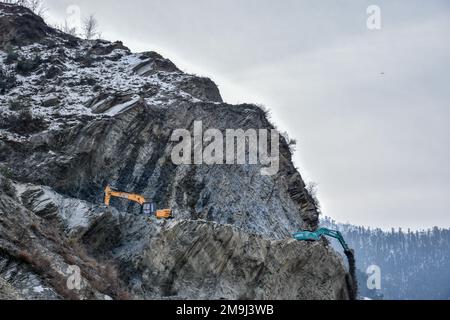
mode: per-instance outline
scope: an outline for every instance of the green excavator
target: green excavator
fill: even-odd
[[[345,255],[347,256],[349,267],[349,273],[350,277],[347,280],[347,285],[351,300],[357,299],[358,291],[356,276],[356,266],[353,249],[352,251],[345,241],[340,231],[332,230],[325,228],[321,228],[315,231],[299,231],[293,234],[294,238],[299,241],[318,241],[324,236],[328,236],[337,239],[343,247]]]
[[[338,240],[344,249],[344,251],[350,251],[350,249],[344,239],[341,233],[341,232],[325,228],[321,228],[316,231],[313,232],[309,231],[300,231],[296,233],[293,234],[293,236],[296,240],[303,241],[319,241],[324,235],[335,238]]]

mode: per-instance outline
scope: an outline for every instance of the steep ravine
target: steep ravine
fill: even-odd
[[[216,85],[209,79],[183,73],[173,63],[154,52],[133,53],[120,42],[113,43],[101,40],[85,41],[62,33],[45,25],[44,21],[25,8],[1,3],[0,8],[0,228],[0,297],[12,298],[17,295],[26,299],[57,299],[61,298],[116,299],[190,298],[195,299],[349,299],[343,259],[324,241],[313,243],[298,242],[291,239],[291,233],[300,228],[313,230],[317,227],[319,213],[299,173],[293,165],[288,140],[280,138],[280,171],[274,176],[261,175],[261,165],[173,165],[170,155],[173,145],[169,138],[175,129],[193,130],[194,121],[202,121],[204,129],[274,129],[263,109],[251,104],[231,105],[223,102]],[[139,214],[140,208],[123,200],[113,200],[111,208],[102,207],[103,189],[108,184],[118,189],[142,194],[160,207],[172,207],[175,217],[172,221],[149,220]],[[68,268],[74,265],[80,268],[83,281],[82,290],[67,290]]]

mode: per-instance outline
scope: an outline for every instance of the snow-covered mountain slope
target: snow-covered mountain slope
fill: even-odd
[[[318,212],[299,174],[292,164],[290,151],[285,140],[281,140],[281,170],[277,176],[265,177],[258,174],[260,166],[174,166],[169,159],[173,143],[169,140],[174,129],[192,129],[193,121],[203,121],[204,128],[216,128],[220,130],[239,128],[272,128],[263,111],[254,105],[233,106],[223,103],[217,88],[211,80],[183,73],[173,63],[153,52],[132,53],[119,42],[114,43],[98,40],[86,41],[68,36],[50,28],[38,42],[35,35],[20,34],[25,46],[12,45],[14,42],[3,44],[0,56],[1,72],[5,80],[0,99],[2,110],[0,118],[0,162],[11,169],[17,179],[49,186],[68,195],[95,202],[101,201],[104,186],[109,183],[119,189],[138,192],[154,199],[161,206],[170,206],[178,210],[180,217],[209,219],[218,222],[233,223],[247,229],[277,238],[285,237],[300,227],[313,228],[317,225]],[[48,30],[43,21],[36,17],[33,21],[36,30]],[[14,14],[2,18],[14,26]],[[17,7],[3,6],[13,13]],[[15,26],[11,32],[21,30],[20,26]],[[120,209],[132,210],[121,205]]]
[[[0,164],[2,188],[0,215],[7,224],[16,209],[31,221],[16,233],[29,232],[43,241],[35,252],[46,252],[44,261],[60,261],[50,269],[57,273],[68,266],[64,256],[46,240],[29,229],[32,225],[41,224],[56,232],[62,243],[72,243],[85,249],[89,256],[73,253],[81,268],[88,268],[86,260],[98,260],[87,274],[96,271],[99,278],[108,280],[101,271],[103,263],[117,266],[118,278],[124,285],[104,289],[89,278],[83,296],[98,297],[100,293],[116,298],[124,295],[124,290],[136,298],[147,298],[180,295],[185,298],[205,297],[300,298],[348,298],[346,274],[342,261],[324,242],[313,244],[292,242],[290,234],[300,228],[313,230],[317,227],[319,213],[291,159],[291,152],[285,139],[280,137],[280,171],[274,176],[261,175],[261,165],[175,165],[171,160],[171,134],[176,129],[192,130],[194,121],[202,121],[204,128],[229,129],[274,129],[263,110],[252,104],[232,105],[223,102],[217,86],[209,79],[183,73],[173,63],[154,52],[133,53],[120,42],[88,41],[69,36],[47,26],[43,20],[20,6],[0,4]],[[148,221],[142,216],[138,205],[115,199],[110,210],[102,206],[105,185],[144,195],[160,208],[171,207],[176,219],[171,223]],[[42,275],[17,253],[24,249],[14,236],[7,238],[0,236],[3,261],[21,271],[7,274],[33,274],[30,281],[36,287],[50,287],[55,297],[66,297],[67,292],[47,283]],[[223,281],[194,290],[203,271],[212,279],[223,276]],[[222,259],[223,273],[210,272],[213,264],[202,265],[206,255],[213,260]],[[141,260],[155,250],[160,253],[159,262]],[[291,274],[268,281],[278,269]],[[294,279],[308,284],[308,291],[301,290],[298,282],[287,286]],[[26,298],[32,297],[26,289],[26,283],[19,286]],[[228,258],[218,257],[216,252],[226,252]],[[274,295],[284,288],[290,289],[280,295]],[[237,276],[229,264],[239,269]],[[255,245],[250,253],[244,248]],[[283,266],[272,259],[281,259]]]

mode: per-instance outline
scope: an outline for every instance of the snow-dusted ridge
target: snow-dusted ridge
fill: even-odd
[[[138,101],[148,105],[168,108],[173,103],[181,100],[193,103],[204,101],[217,102],[217,98],[210,100],[188,92],[183,88],[190,87],[189,83],[202,78],[186,74],[177,69],[171,62],[153,52],[141,53],[132,53],[119,42],[113,43],[102,40],[86,40],[76,39],[74,43],[69,43],[59,31],[55,31],[44,43],[36,43],[22,47],[16,46],[0,49],[0,68],[4,74],[14,75],[16,82],[15,86],[0,96],[0,106],[3,117],[21,112],[7,106],[18,102],[30,110],[34,116],[43,118],[47,123],[47,130],[55,130],[77,122],[80,115],[90,117],[115,116],[124,111]],[[91,102],[102,95],[129,95],[132,99],[114,105],[110,105],[100,113],[92,111],[99,107],[99,101],[93,106]],[[20,138],[16,135],[0,128],[0,133],[13,140]],[[37,61],[30,71],[20,72],[24,64],[31,63]]]
[[[85,299],[123,298],[123,292],[138,299],[167,298],[199,299],[347,299],[355,296],[341,258],[324,242],[304,243],[293,240],[291,234],[298,229],[315,230],[319,212],[301,176],[292,163],[292,154],[286,139],[280,137],[279,173],[273,176],[261,176],[261,165],[175,165],[171,159],[174,144],[171,137],[176,128],[191,130],[195,121],[202,120],[204,128],[215,128],[219,130],[256,128],[270,130],[274,128],[261,108],[251,104],[231,105],[223,102],[217,87],[211,80],[183,73],[173,63],[154,52],[133,53],[119,42],[81,40],[62,33],[45,25],[44,21],[30,12],[25,21],[19,14],[26,8],[6,6],[0,3],[0,8],[18,15],[0,16],[0,109],[0,244],[6,258],[0,257],[0,277],[12,282],[23,279],[15,288],[29,290],[23,297]],[[159,220],[142,215],[142,206],[124,199],[113,198],[110,207],[103,206],[106,185],[118,190],[141,194],[159,209],[171,208],[174,221]],[[65,290],[67,267],[78,265],[85,278],[85,288],[78,294]],[[13,266],[5,276],[1,263]],[[117,268],[117,273],[109,271],[105,265]],[[40,288],[56,289],[52,294]]]

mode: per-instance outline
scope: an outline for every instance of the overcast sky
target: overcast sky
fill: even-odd
[[[47,0],[48,21],[64,20],[68,6],[75,3],[84,15],[95,13],[100,23],[103,37],[109,40],[121,40],[134,51],[155,50],[172,60],[184,71],[210,77],[218,84],[225,100],[231,103],[252,102],[264,104],[271,109],[274,121],[279,128],[298,140],[295,162],[306,181],[317,181],[324,214],[342,222],[383,228],[398,227],[420,229],[435,226],[450,227],[450,62],[450,1],[396,0],[382,1],[218,0],[171,0],[83,1]],[[382,29],[376,31],[366,28],[367,8],[371,3],[381,7]]]

